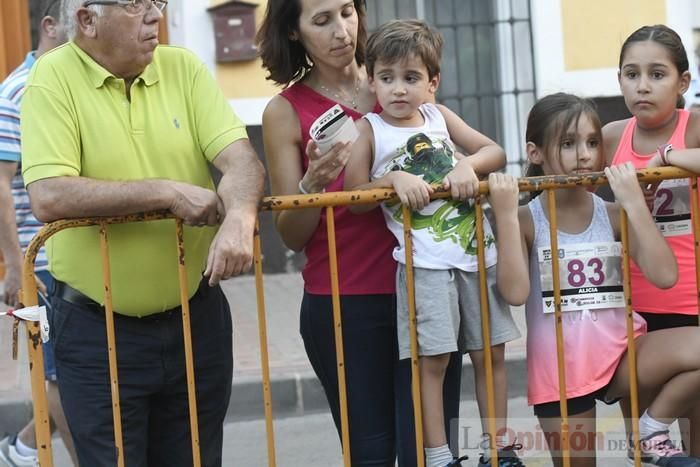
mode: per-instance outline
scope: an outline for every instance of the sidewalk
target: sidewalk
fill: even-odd
[[[298,330],[298,318],[303,286],[300,274],[265,275],[264,280],[268,347],[273,399],[273,413],[277,416],[299,415],[327,409],[327,404],[322,390],[309,365]],[[260,418],[264,416],[262,397],[258,320],[254,277],[246,276],[223,282],[223,288],[230,302],[234,324],[234,372],[231,402],[227,415],[227,421]],[[22,426],[31,414],[30,396],[25,334],[20,326],[19,361],[11,361],[11,337],[12,319],[0,318],[0,433],[13,431]],[[525,394],[525,327],[523,310],[516,309],[512,312],[524,337],[506,346],[509,375],[509,394],[513,397]],[[465,368],[462,387],[463,398],[473,399],[473,384],[469,359],[465,358]]]

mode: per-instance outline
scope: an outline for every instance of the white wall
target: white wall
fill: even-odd
[[[171,44],[184,47],[192,51],[206,64],[212,75],[216,76],[217,72],[213,26],[210,15],[207,11],[211,4],[211,0],[170,0],[168,4],[168,16],[169,38]],[[247,125],[260,125],[262,121],[262,113],[270,98],[240,98],[228,100],[232,107],[241,120]]]
[[[564,42],[562,24],[561,0],[531,0],[536,79],[537,97],[559,91],[566,91],[590,97],[620,95],[616,76],[617,67],[575,71],[566,71],[564,61]],[[692,50],[692,31],[694,19],[700,16],[700,2],[689,0],[666,0],[667,25],[678,32],[687,48],[692,71],[696,70]],[[599,24],[591,24],[591,34],[595,34],[596,29],[615,24],[617,18],[600,18]],[[616,44],[612,47],[620,47]],[[692,15],[694,9],[696,14]]]

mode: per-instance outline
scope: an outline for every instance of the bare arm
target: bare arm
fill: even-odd
[[[17,293],[21,286],[22,255],[17,232],[16,218],[11,189],[11,183],[18,166],[17,162],[1,161],[0,166],[0,250],[3,256],[6,269],[6,273],[4,281],[4,302],[11,306],[15,306],[17,302]]]
[[[686,131],[686,149],[675,149],[668,152],[666,158],[668,165],[675,166],[696,173],[700,173],[700,113],[692,112],[688,124]],[[659,167],[664,165],[659,154],[657,154],[648,162],[647,167]]]
[[[263,139],[272,195],[298,195],[300,180],[307,192],[321,192],[327,185],[338,177],[350,155],[350,145],[337,145],[325,155],[320,155],[312,142],[306,151],[312,158],[308,171],[304,173],[301,162],[303,156],[300,152],[301,134],[299,119],[290,103],[284,97],[276,96],[269,103],[263,114]],[[285,245],[292,250],[300,251],[304,248],[316,229],[320,220],[320,209],[301,209],[274,212],[275,225]]]
[[[493,172],[489,177],[489,198],[495,214],[498,236],[497,244],[498,262],[496,267],[497,273],[497,284],[500,292],[509,304],[516,306],[525,303],[530,291],[529,266],[527,232],[532,230],[532,220],[527,207],[518,209],[518,188],[517,179],[508,175]]]
[[[646,205],[643,194],[636,177],[636,171],[630,162],[622,165],[610,167],[605,169],[611,187],[619,204],[609,205],[608,211],[618,239],[620,232],[620,207],[626,210],[629,223],[630,254],[642,271],[647,279],[658,287],[663,289],[672,287],[677,282],[678,272],[675,256],[656,226]]]
[[[222,202],[225,214],[221,226],[210,247],[207,263],[204,275],[210,277],[209,284],[214,286],[221,280],[237,275],[251,268],[253,257],[253,236],[258,210],[259,203],[263,193],[264,169],[248,139],[239,139],[223,149],[212,162],[223,175],[219,183],[217,191]]]
[[[31,183],[27,186],[34,214],[41,222],[50,222],[58,219],[101,216],[119,216],[154,210],[169,210],[190,225],[214,225],[218,224],[219,200],[214,191],[185,183],[168,180],[156,179],[129,181],[114,181],[100,180],[79,176],[62,176],[43,179]]]
[[[432,187],[420,177],[403,171],[392,171],[377,179],[369,181],[374,149],[373,144],[373,131],[370,123],[363,119],[357,122],[360,135],[357,141],[353,144],[352,153],[345,175],[345,190],[361,190],[379,188],[391,188],[395,190],[402,203],[407,205],[414,210],[420,210],[430,202],[430,196],[434,191]],[[354,205],[349,208],[353,213],[365,213],[377,207],[376,203],[360,205]]]
[[[450,137],[453,142],[466,150],[469,155],[459,160],[455,167],[445,178],[445,188],[450,189],[453,197],[459,199],[474,197],[478,190],[479,178],[484,177],[495,171],[502,169],[506,163],[505,150],[492,140],[469,126],[459,116],[443,105],[437,105],[445,119]]]
[[[358,139],[353,143],[350,158],[347,163],[344,178],[344,188],[346,191],[384,187],[391,187],[391,185],[384,182],[380,183],[374,183],[370,182],[370,174],[372,166],[374,149],[373,140],[373,131],[371,126],[367,120],[361,119],[356,122],[359,134]],[[356,214],[360,214],[368,212],[377,207],[378,203],[370,203],[358,205],[350,205],[349,210]]]

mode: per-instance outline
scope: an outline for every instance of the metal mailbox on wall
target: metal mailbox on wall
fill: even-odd
[[[257,4],[240,1],[230,1],[208,9],[213,18],[216,47],[216,62],[231,62],[255,59],[257,55],[257,48],[254,42],[256,31],[255,18],[254,14]]]

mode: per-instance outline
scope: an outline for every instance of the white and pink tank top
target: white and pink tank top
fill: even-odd
[[[597,255],[598,246],[607,245],[615,249],[614,233],[608,217],[605,202],[596,195],[592,195],[594,206],[592,219],[585,231],[575,234],[558,231],[559,257],[565,249],[584,250],[584,246],[593,244],[598,245],[590,250],[589,258],[582,258],[560,265],[561,289],[574,290],[573,294],[563,297],[569,304],[562,317],[567,399],[586,395],[601,389],[609,383],[627,347],[626,315],[624,307],[604,308],[584,305],[591,296],[605,299],[608,295],[601,292],[610,280],[606,275],[622,273],[613,266],[620,263]],[[549,313],[545,311],[547,299],[543,297],[543,287],[541,282],[539,248],[550,248],[550,228],[539,197],[528,203],[535,230],[534,240],[530,253],[531,290],[526,304],[527,336],[528,404],[534,405],[560,400],[554,313]],[[646,333],[646,324],[642,318],[634,313],[635,337]],[[583,304],[579,310],[575,304]]]

